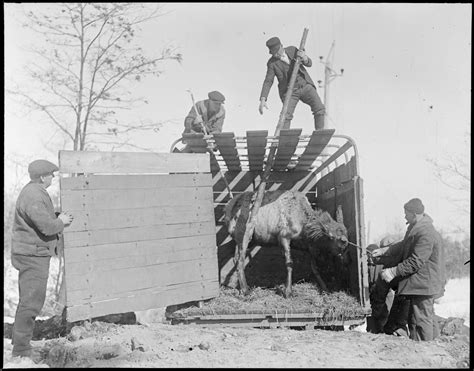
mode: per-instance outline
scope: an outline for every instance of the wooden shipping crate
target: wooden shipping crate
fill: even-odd
[[[328,256],[322,256],[317,263],[322,277],[330,287],[348,291],[359,300],[361,306],[368,307],[368,278],[365,245],[363,197],[363,181],[359,174],[357,146],[349,136],[335,134],[335,129],[327,129],[315,131],[310,135],[302,135],[302,129],[281,129],[279,137],[269,136],[266,130],[247,131],[245,137],[238,137],[232,132],[213,134],[211,138],[205,139],[202,134],[185,134],[183,138],[195,153],[204,153],[212,147],[211,168],[213,179],[214,204],[216,223],[220,284],[234,287],[238,284],[234,259],[235,243],[230,237],[224,224],[224,207],[232,197],[247,191],[256,191],[260,183],[270,146],[275,144],[277,148],[273,167],[267,182],[266,190],[296,190],[304,193],[312,205],[327,211],[336,219],[336,209],[342,210],[345,225],[348,229],[348,239],[352,244],[348,246],[350,261],[345,266]],[[269,247],[250,246],[246,260],[246,275],[249,283],[259,286],[267,283],[270,275],[273,283],[284,283],[286,279],[286,270],[284,264],[284,258],[280,250]],[[305,252],[293,251],[293,277],[295,282],[306,277],[306,272],[310,272],[309,260]]]
[[[67,319],[71,322],[109,314],[151,309],[191,301],[208,299],[217,296],[219,289],[212,183],[208,153],[199,154],[59,151],[59,160],[61,209],[74,215],[73,223],[64,229],[64,247]]]

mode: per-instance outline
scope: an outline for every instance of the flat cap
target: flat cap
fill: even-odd
[[[41,176],[43,176],[51,174],[54,172],[59,170],[59,168],[54,164],[46,160],[41,159],[33,161],[29,164],[28,169],[28,174],[29,172],[31,178],[38,178]]]
[[[417,214],[423,214],[424,212],[424,206],[419,198],[414,198],[410,200],[404,205],[404,209],[410,212]]]
[[[266,45],[269,49],[269,53],[272,54],[276,53],[280,47],[281,46],[281,42],[279,38],[277,37],[271,37],[266,43]]]
[[[217,91],[213,91],[208,93],[208,97],[210,100],[222,103],[224,103],[225,99],[224,95],[221,93]]]

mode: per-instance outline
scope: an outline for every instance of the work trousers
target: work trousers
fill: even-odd
[[[316,88],[312,85],[305,82],[299,82],[297,81],[289,102],[283,126],[283,129],[289,129],[292,118],[297,104],[300,100],[311,107],[311,110],[314,117],[314,124],[316,130],[324,129],[325,108],[317,92]],[[281,100],[284,101],[284,98]]]
[[[420,341],[431,341],[439,335],[439,326],[434,313],[434,300],[433,296],[423,295],[405,295],[405,297],[409,303],[408,320],[408,327],[411,340]]]
[[[12,254],[12,266],[19,271],[18,286],[19,284],[19,302],[17,308],[12,332],[13,356],[18,356],[27,354],[32,348],[30,342],[32,338],[35,324],[35,320],[41,311],[45,301],[46,296],[48,276],[51,256],[31,256]]]
[[[397,329],[403,329],[407,333],[408,304],[407,300],[394,292],[397,288],[395,282],[389,283],[383,280],[380,274],[382,270],[382,265],[369,266],[369,276],[371,282],[369,282],[369,294],[372,312],[370,322],[368,322],[367,332],[393,334]]]

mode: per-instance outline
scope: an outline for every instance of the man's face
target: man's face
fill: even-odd
[[[405,211],[405,217],[406,221],[410,224],[413,224],[416,220],[416,214],[406,210],[405,208],[404,213]]]
[[[210,100],[209,102],[209,106],[210,110],[214,112],[219,111],[220,108],[222,103],[217,101]]]
[[[272,53],[272,56],[275,57],[281,57],[283,55],[284,51],[283,45],[281,43],[278,49],[275,53]]]
[[[51,185],[54,174],[52,173],[41,177],[42,178],[44,187],[47,188]]]

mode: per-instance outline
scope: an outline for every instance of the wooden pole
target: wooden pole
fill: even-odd
[[[237,272],[240,286],[240,290],[247,294],[248,288],[244,272],[246,251],[254,231],[257,215],[262,202],[267,181],[274,163],[274,157],[277,147],[277,142],[272,142],[269,153],[262,177],[257,192],[256,198],[250,211],[250,214],[246,224],[245,232],[241,240],[238,241],[236,248],[238,249],[239,253],[237,265]],[[296,58],[289,83],[283,106],[275,132],[274,136],[278,136],[283,126],[297,75],[301,62],[301,58],[297,57]],[[308,32],[308,28],[304,28],[299,50],[303,50],[305,45]]]

